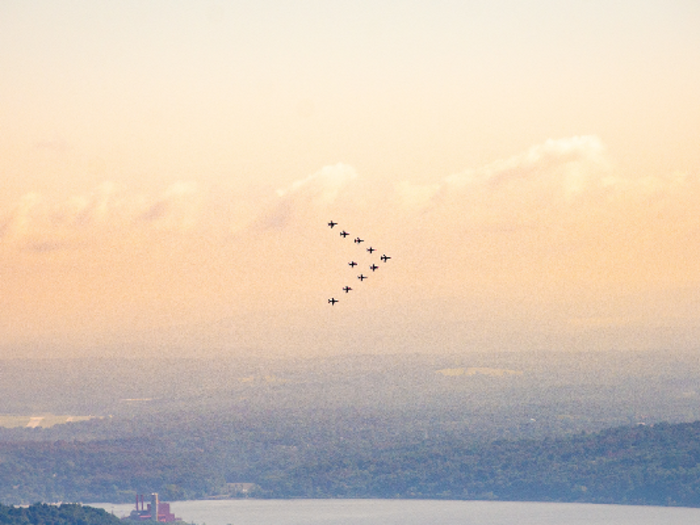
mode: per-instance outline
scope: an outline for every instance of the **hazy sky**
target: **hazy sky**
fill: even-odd
[[[2,356],[139,355],[158,351],[170,355],[212,355],[242,351],[274,355],[320,355],[339,352],[428,352],[515,349],[697,348],[700,320],[700,7],[697,1],[370,1],[209,2],[143,1],[0,1],[0,351]],[[366,267],[383,252],[393,257],[373,273]],[[355,278],[360,270],[371,277],[362,284]],[[358,234],[367,241],[359,247],[350,241]],[[363,250],[371,244],[380,251],[371,256]],[[361,264],[355,271],[346,265],[353,258]],[[344,241],[337,229],[352,233]]]

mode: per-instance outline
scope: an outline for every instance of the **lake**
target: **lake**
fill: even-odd
[[[700,521],[700,509],[663,507],[562,503],[458,501],[426,500],[362,500],[340,499],[306,500],[210,500],[171,502],[171,511],[185,521],[203,525],[439,525],[577,525],[697,525]],[[120,517],[128,515],[134,504],[91,503],[88,505],[105,509]]]

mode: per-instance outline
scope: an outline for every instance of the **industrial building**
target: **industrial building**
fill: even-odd
[[[136,506],[129,516],[122,519],[129,521],[143,521],[168,522],[180,522],[180,519],[170,512],[170,504],[165,502],[160,503],[158,493],[151,493],[151,503],[145,505],[143,495],[136,495]]]

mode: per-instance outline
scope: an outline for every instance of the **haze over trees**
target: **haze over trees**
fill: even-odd
[[[157,491],[168,500],[211,497],[380,497],[532,500],[699,505],[700,423],[685,423],[699,419],[700,367],[691,355],[672,356],[611,353],[530,355],[410,356],[400,361],[375,356],[283,361],[133,360],[4,362],[1,392],[12,413],[65,413],[96,416],[91,420],[44,428],[0,428],[0,502],[11,503],[42,501],[132,501],[134,493]],[[28,387],[30,377],[41,380],[42,389]],[[240,483],[253,484],[243,493],[234,488]]]

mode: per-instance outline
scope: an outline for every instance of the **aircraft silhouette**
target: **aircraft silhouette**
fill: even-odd
[[[362,242],[364,242],[364,240],[358,237],[354,239],[354,242],[358,244]]]
[[[383,262],[387,262],[387,261],[392,258],[383,254],[380,258]]]
[[[367,248],[367,251],[371,254],[375,251],[377,250],[372,247],[368,247],[370,248]]]
[[[334,299],[336,298],[330,298],[332,299],[328,299],[328,303],[330,303],[333,307],[335,303],[339,302],[339,300]]]
[[[357,266],[355,265],[359,264],[354,261],[352,261],[347,264],[350,265],[352,267]]]
[[[377,269],[379,268],[376,264],[372,264],[370,267],[370,268],[373,272]]]
[[[352,288],[348,286],[344,286],[346,287],[343,287],[343,292],[344,290],[346,294],[347,293],[352,290]]]
[[[336,225],[339,223],[335,222],[334,222],[331,220],[328,224],[328,225],[331,229]]]
[[[344,230],[340,232],[340,235],[344,238],[348,236],[350,234]]]
[[[359,280],[361,280],[361,282],[365,279],[369,278],[368,277],[363,275],[364,274],[360,274],[358,277]]]

